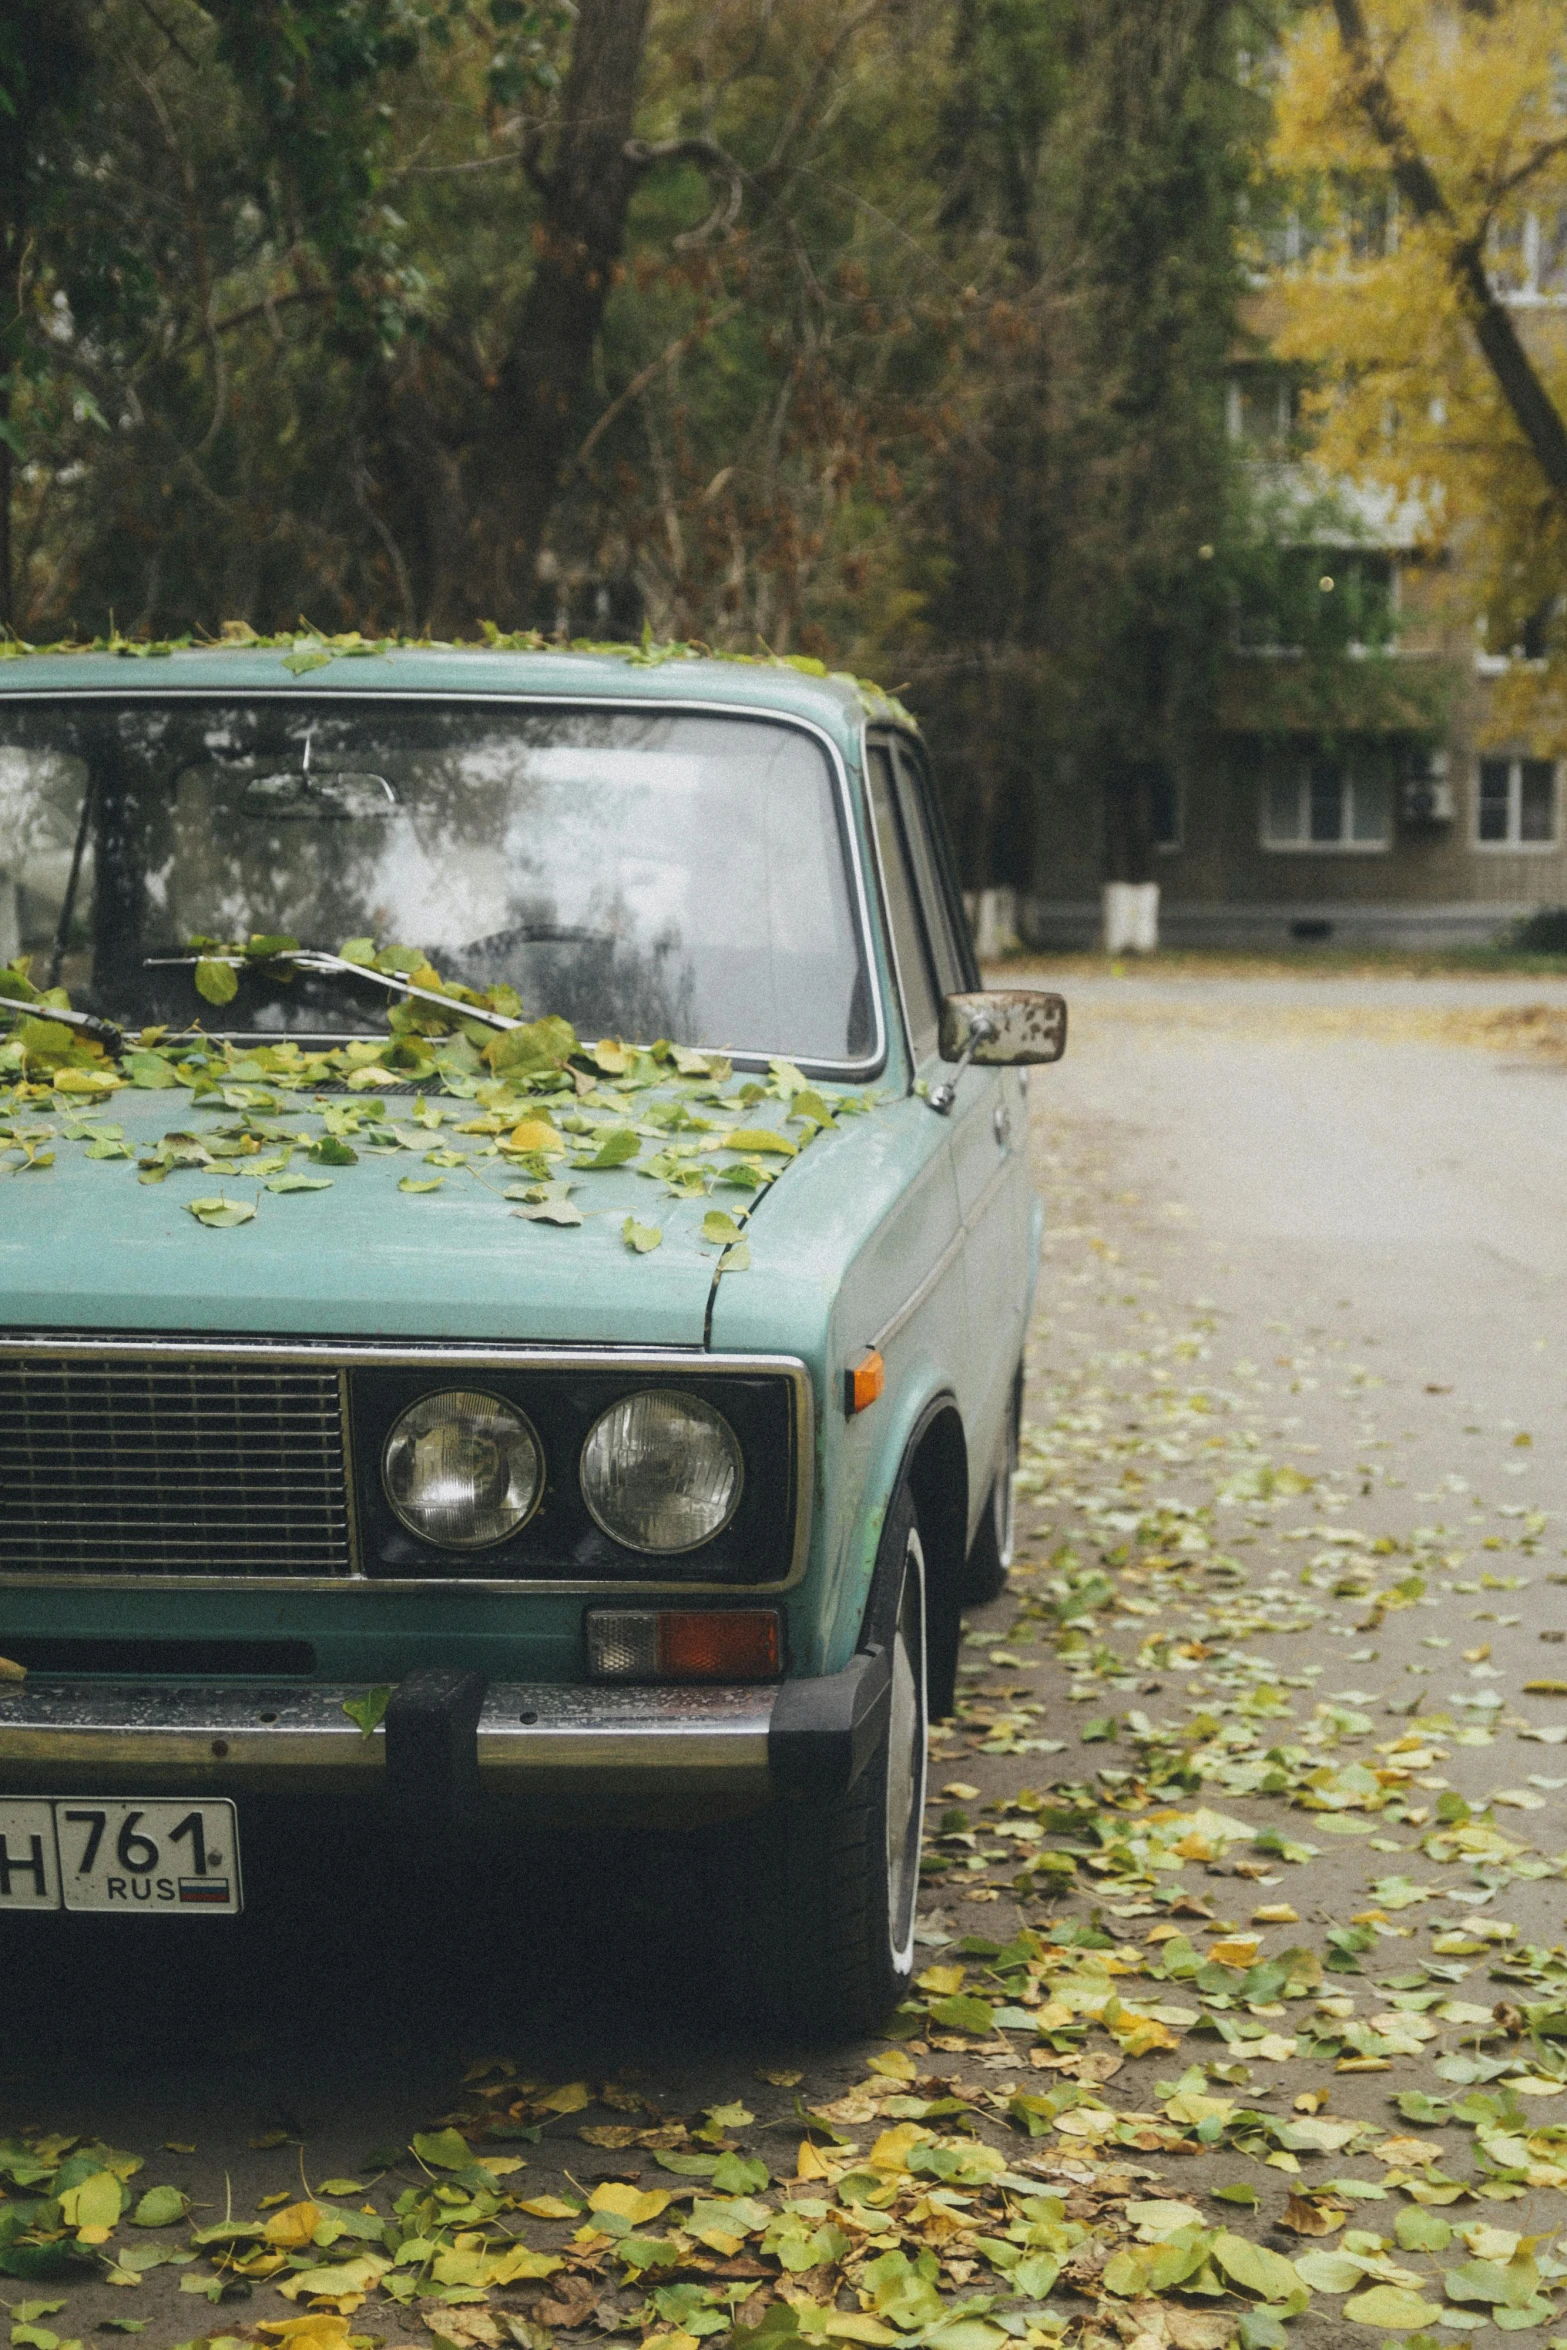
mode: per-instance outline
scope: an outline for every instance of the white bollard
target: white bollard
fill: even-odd
[[[1159,885],[1155,883],[1132,884],[1111,881],[1103,886],[1103,949],[1109,955],[1156,953],[1159,942]]]

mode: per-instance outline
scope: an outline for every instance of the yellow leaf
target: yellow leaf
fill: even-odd
[[[290,2346],[290,2350],[346,2350],[349,2329],[343,2317],[323,2310],[285,2321],[259,2321],[258,2330]]]
[[[938,1964],[925,1969],[917,1978],[918,1987],[944,1997],[960,1992],[967,1971],[962,1965]]]
[[[734,1131],[722,1138],[721,1147],[753,1153],[773,1153],[790,1157],[797,1155],[798,1147],[790,1138],[770,1128],[747,1128]]]
[[[868,2059],[868,2070],[891,2079],[912,2082],[918,2078],[918,2069],[913,2059],[902,2049],[893,2049]]]
[[[295,2273],[276,2288],[286,2297],[292,2299],[321,2296],[340,2305],[346,2296],[361,2296],[373,2287],[392,2264],[382,2255],[367,2253],[352,2260],[332,2266],[315,2266]],[[358,2303],[350,2300],[349,2307]]]
[[[563,1153],[567,1147],[566,1142],[550,1123],[540,1118],[532,1118],[520,1122],[507,1137],[506,1147],[522,1152],[541,1152]]]
[[[592,2093],[587,2083],[579,2081],[564,2085],[538,2100],[539,2110],[563,2114],[581,2110],[592,2102]]]
[[[521,2211],[538,2219],[551,2220],[567,2220],[577,2217],[577,2206],[553,2195],[543,2195],[521,2201],[518,2206]]]
[[[810,2140],[801,2141],[798,2151],[796,2176],[801,2179],[832,2180],[837,2174],[835,2168]]]
[[[610,2180],[599,2183],[589,2198],[589,2209],[614,2212],[638,2227],[659,2216],[671,2200],[669,2193],[657,2190],[640,2190],[626,2182]]]
[[[275,2213],[265,2224],[263,2232],[266,2241],[275,2247],[285,2250],[299,2250],[310,2244],[322,2217],[321,2209],[313,2202],[301,2200]]]
[[[60,2197],[62,2218],[80,2233],[89,2230],[96,2231],[83,2239],[90,2242],[103,2242],[120,2218],[123,2206],[121,2182],[112,2172],[105,2170],[93,2174]]]
[[[1209,1945],[1207,1955],[1209,1959],[1244,1971],[1256,1962],[1260,1941],[1254,1936],[1218,1939]]]
[[[906,2122],[880,2135],[873,2144],[868,2160],[870,2168],[894,2173],[907,2170],[908,2156],[916,2145],[932,2142],[932,2133],[924,2127]]]

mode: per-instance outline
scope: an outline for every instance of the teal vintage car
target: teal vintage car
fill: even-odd
[[[981,989],[919,738],[903,711],[868,687],[768,660],[293,642],[123,654],[52,652],[0,664],[0,1912],[232,1918],[243,1905],[247,1805],[323,1799],[378,1808],[411,1863],[508,1824],[645,1820],[720,1853],[754,1994],[799,2027],[873,2025],[910,1976],[928,1717],[951,1709],[961,1607],[998,1591],[1008,1555],[1022,1357],[1041,1216],[1026,1174],[1025,1064],[1059,1057],[1066,1015],[1059,997]]]

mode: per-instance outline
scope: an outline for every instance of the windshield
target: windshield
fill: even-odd
[[[183,954],[193,940],[278,935],[334,952],[350,939],[420,948],[445,980],[515,989],[526,1017],[560,1014],[583,1036],[681,1044],[851,1068],[876,1052],[874,1013],[832,771],[822,747],[799,729],[761,719],[588,707],[303,698],[230,701],[175,699],[0,704],[0,965],[29,955],[34,985],[64,984],[76,1006],[129,1027],[201,1020],[211,1033],[300,1040],[384,1033],[388,996],[349,975],[249,968],[219,1015],[196,995],[189,966],[147,969],[147,958]]]

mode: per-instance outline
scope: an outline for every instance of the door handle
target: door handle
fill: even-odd
[[[1010,1144],[1012,1129],[1012,1119],[1010,1109],[1004,1104],[998,1104],[993,1113],[993,1129],[998,1146],[1004,1149]]]

